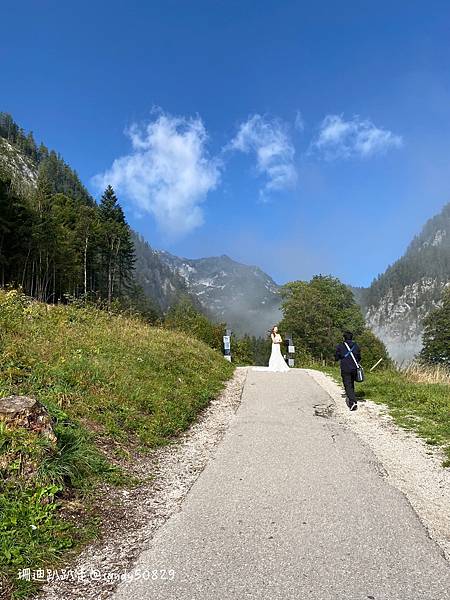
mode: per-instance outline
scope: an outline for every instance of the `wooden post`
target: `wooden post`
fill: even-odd
[[[370,370],[371,373],[382,361],[383,359],[384,358],[380,358]]]

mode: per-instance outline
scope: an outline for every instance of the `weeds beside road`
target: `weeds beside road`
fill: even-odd
[[[442,447],[446,457],[443,465],[450,468],[450,376],[446,370],[438,367],[429,367],[416,364],[402,370],[388,369],[366,373],[366,380],[362,383],[357,383],[356,387],[358,400],[370,400],[387,405],[394,420],[402,427],[413,431],[426,440],[428,444]],[[313,364],[312,368],[317,368],[330,374],[340,382],[340,373],[337,367],[325,367]]]

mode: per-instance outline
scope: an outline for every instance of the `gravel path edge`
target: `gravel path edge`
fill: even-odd
[[[330,413],[342,425],[352,430],[365,445],[369,447],[378,459],[389,482],[404,494],[430,536],[438,545],[446,559],[450,561],[450,470],[442,467],[444,456],[439,449],[431,446],[412,432],[400,428],[389,414],[389,408],[385,405],[377,404],[369,400],[358,402],[358,410],[353,412],[349,410],[342,395],[344,389],[329,376],[322,372],[310,369],[304,369],[328,394],[331,400]]]

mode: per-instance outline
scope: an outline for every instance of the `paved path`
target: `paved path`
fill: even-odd
[[[403,495],[386,482],[373,454],[349,431],[344,429],[330,418],[315,416],[314,405],[330,403],[329,397],[304,371],[293,370],[285,375],[250,371],[238,413],[216,454],[193,486],[182,507],[156,534],[149,549],[140,556],[136,568],[140,570],[175,569],[175,581],[134,581],[121,583],[114,600],[144,599],[173,600],[257,600],[445,600],[450,598],[450,567],[431,540]]]

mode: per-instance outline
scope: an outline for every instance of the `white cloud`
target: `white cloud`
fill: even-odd
[[[157,118],[143,126],[133,124],[126,132],[132,143],[132,153],[115,160],[109,170],[94,177],[94,183],[100,190],[110,183],[118,193],[123,193],[135,206],[139,212],[152,214],[163,231],[176,236],[188,233],[202,224],[204,220],[201,205],[206,199],[208,192],[217,187],[220,179],[220,162],[209,157],[206,147],[208,135],[201,119],[176,117],[161,112]]]
[[[295,149],[289,135],[287,126],[279,120],[269,120],[256,113],[240,126],[237,134],[226,148],[228,149],[255,154],[258,173],[265,175],[267,180],[261,192],[262,197],[273,191],[278,191],[292,187],[297,182],[297,174],[294,162]]]
[[[361,120],[357,115],[347,122],[340,115],[327,115],[321,123],[319,134],[312,144],[310,150],[322,152],[327,159],[348,158],[353,156],[366,157],[385,152],[391,148],[397,148],[403,145],[402,137],[387,130],[376,127],[369,119]]]

